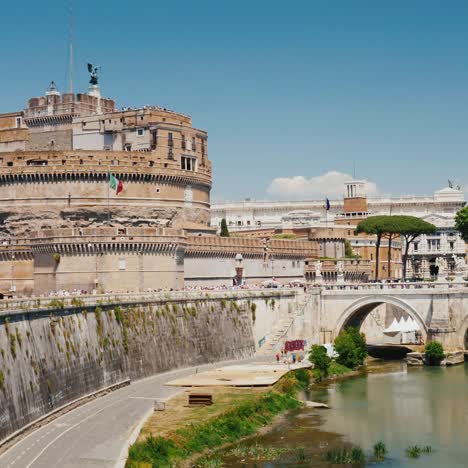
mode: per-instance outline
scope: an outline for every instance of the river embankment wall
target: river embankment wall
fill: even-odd
[[[136,380],[172,369],[225,360],[246,358],[254,355],[256,338],[273,323],[276,315],[291,309],[297,300],[295,290],[275,291],[258,291],[220,292],[181,292],[103,296],[81,296],[76,298],[36,299],[1,301],[0,306],[0,441],[37,419],[79,398],[129,379]]]

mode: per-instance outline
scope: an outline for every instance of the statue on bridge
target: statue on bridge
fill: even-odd
[[[323,263],[319,260],[315,262],[315,270],[316,276],[321,276],[321,271]]]
[[[343,274],[344,272],[344,262],[342,261],[337,261],[336,266],[336,270],[338,274]]]
[[[336,265],[337,277],[337,283],[344,283],[344,262],[342,261],[337,261]]]
[[[464,283],[464,277],[466,273],[466,266],[467,266],[465,257],[460,256],[452,255],[452,257],[454,264],[454,269],[455,277],[454,282],[457,283]]]
[[[457,272],[464,272],[466,268],[466,259],[460,256],[456,256],[454,253],[452,256],[454,264],[454,271]]]

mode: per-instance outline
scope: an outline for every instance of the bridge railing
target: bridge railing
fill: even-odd
[[[159,303],[164,304],[168,302],[187,302],[205,300],[231,300],[266,297],[295,296],[299,290],[292,288],[284,288],[276,289],[261,288],[245,290],[218,290],[172,291],[131,293],[120,293],[88,295],[81,295],[46,297],[35,297],[0,300],[0,316],[5,316],[12,314],[35,312],[56,309],[75,309],[108,305],[129,304]]]
[[[421,290],[444,289],[457,289],[468,288],[468,282],[459,283],[453,282],[397,282],[393,283],[346,283],[340,284],[336,283],[332,284],[324,284],[320,286],[321,290],[330,291],[365,291],[370,290],[374,291],[379,290]]]

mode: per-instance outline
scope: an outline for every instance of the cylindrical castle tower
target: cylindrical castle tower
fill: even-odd
[[[2,249],[0,272],[0,294],[41,294],[60,289],[108,290],[123,289],[134,290],[182,287],[184,279],[183,259],[187,234],[214,232],[209,226],[210,216],[211,163],[208,158],[207,132],[193,128],[190,116],[159,107],[116,110],[112,100],[89,94],[60,94],[52,83],[46,97],[29,99],[25,112],[0,115],[0,238]],[[117,192],[110,182],[116,178],[123,190]],[[59,245],[66,238],[66,249]]]

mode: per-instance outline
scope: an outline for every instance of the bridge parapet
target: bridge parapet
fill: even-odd
[[[41,312],[59,309],[75,309],[110,305],[137,305],[141,304],[204,301],[213,300],[232,300],[294,296],[298,293],[298,289],[285,289],[275,290],[256,289],[252,290],[227,290],[221,291],[201,290],[193,291],[169,291],[138,293],[118,293],[112,294],[78,295],[47,297],[33,297],[21,299],[9,299],[0,301],[0,316],[4,316],[36,312]]]
[[[375,294],[382,292],[382,294],[403,294],[409,291],[412,293],[419,292],[423,294],[432,293],[468,291],[468,282],[463,283],[443,282],[436,282],[432,283],[357,283],[324,285],[320,289],[322,295],[351,294],[361,295],[366,293]]]

